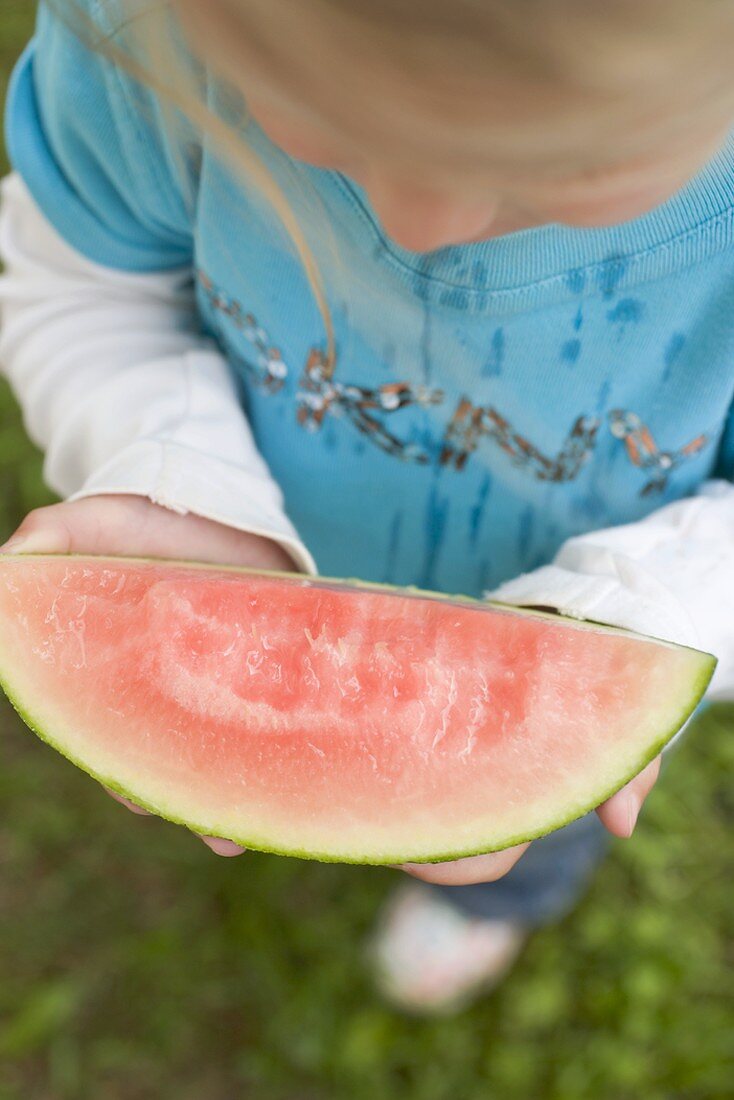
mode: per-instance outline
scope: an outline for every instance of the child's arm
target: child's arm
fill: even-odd
[[[128,274],[92,263],[68,246],[42,215],[20,179],[13,176],[4,183],[0,225],[0,251],[7,270],[0,280],[0,362],[21,404],[28,432],[45,453],[45,478],[54,490],[72,500],[103,494],[138,494],[179,513],[190,512],[219,524],[273,540],[283,549],[277,556],[280,566],[314,572],[314,563],[283,511],[281,493],[258,453],[238,403],[224,358],[198,333],[190,277],[186,269],[160,274]]]
[[[558,553],[553,564],[511,580],[488,595],[504,602],[528,606],[549,606],[561,612],[633,630],[711,652],[719,659],[709,697],[734,700],[734,485],[722,480],[706,482],[697,495],[660,508],[639,522],[589,533],[569,540]]]

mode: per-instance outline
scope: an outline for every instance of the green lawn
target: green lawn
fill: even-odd
[[[645,810],[635,840],[618,844],[583,906],[559,927],[537,935],[511,980],[495,996],[460,1017],[441,1022],[416,1022],[392,1013],[374,996],[362,963],[362,944],[376,909],[398,877],[390,872],[312,865],[255,854],[235,861],[218,860],[180,829],[124,813],[89,780],[25,732],[7,704],[0,703],[0,1100],[374,1100],[723,1100],[734,1097],[734,1010],[732,961],[734,711],[713,710],[689,736]],[[5,388],[0,391],[0,537],[10,532],[25,511],[50,498],[42,486],[39,458],[23,436],[16,407]],[[0,65],[7,68],[29,30],[30,0],[1,0]]]

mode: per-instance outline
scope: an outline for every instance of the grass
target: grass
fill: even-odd
[[[582,905],[559,926],[537,935],[510,981],[497,994],[454,1020],[417,1022],[391,1012],[374,994],[362,963],[362,945],[379,904],[398,879],[392,872],[307,864],[259,855],[219,861],[180,829],[127,815],[86,778],[25,731],[6,703],[0,703],[0,1100],[373,1100],[630,1100],[723,1100],[734,1097],[732,938],[734,710],[711,709],[677,752],[646,808],[634,840],[618,844]],[[52,498],[42,486],[40,457],[26,440],[13,399],[0,389],[0,537],[9,533],[27,510]],[[6,70],[29,30],[28,0],[4,0],[0,20],[0,63]]]

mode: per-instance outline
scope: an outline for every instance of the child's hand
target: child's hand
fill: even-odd
[[[294,561],[279,545],[265,538],[242,532],[191,514],[181,515],[150,502],[147,498],[129,495],[101,495],[39,509],[29,514],[9,541],[1,549],[5,552],[30,553],[73,553],[167,558],[245,566],[265,570],[296,571]],[[201,837],[216,854],[231,856],[239,854],[244,850],[229,841],[216,838]],[[110,791],[114,798],[138,814],[148,813]]]
[[[493,881],[506,875],[530,845],[524,844],[495,853],[438,864],[406,864],[400,868],[411,875],[424,881],[446,885],[463,885]],[[596,812],[604,825],[613,835],[624,838],[631,836],[642,804],[656,782],[660,768],[661,758],[657,757],[622,789],[598,807]]]

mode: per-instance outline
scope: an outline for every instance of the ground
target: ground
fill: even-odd
[[[512,978],[497,994],[456,1019],[421,1023],[394,1014],[372,993],[361,952],[376,909],[399,878],[394,872],[314,865],[255,854],[232,861],[218,860],[180,829],[129,815],[25,730],[6,704],[0,704],[0,1100],[363,1100],[590,1100],[723,1100],[734,1097],[732,938],[734,710],[713,710],[690,732],[644,810],[634,840],[618,843],[583,904],[559,926],[536,935]],[[27,510],[52,498],[42,486],[40,458],[24,437],[16,405],[4,387],[0,391],[0,537],[10,532]],[[29,32],[32,5],[26,0],[3,0],[0,18],[0,80]]]

